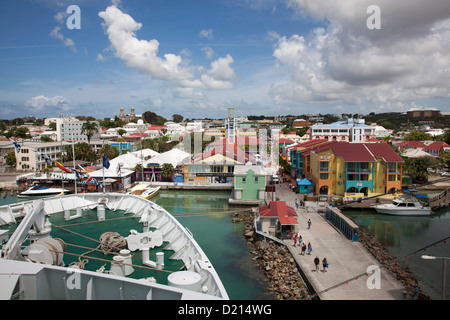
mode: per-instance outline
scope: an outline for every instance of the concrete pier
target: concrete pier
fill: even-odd
[[[313,289],[314,293],[319,293],[318,297],[323,300],[402,300],[405,289],[386,269],[378,269],[379,275],[371,272],[367,277],[365,274],[370,266],[379,266],[380,264],[358,241],[349,240],[333,227],[322,215],[310,209],[299,208],[300,234],[306,245],[310,242],[313,250],[310,255],[302,255],[300,246],[293,247],[293,240],[284,240],[287,248],[289,249],[301,270],[302,277],[309,287]],[[301,195],[293,193],[285,184],[277,184],[276,189],[276,195],[280,200],[285,201],[295,208],[295,199],[299,199]],[[315,270],[314,259],[317,255],[320,261],[318,273]],[[323,273],[322,261],[326,257],[329,267]],[[370,289],[371,284],[380,284],[380,289]],[[310,230],[307,223],[310,218],[312,223]],[[362,274],[357,280],[352,279]]]

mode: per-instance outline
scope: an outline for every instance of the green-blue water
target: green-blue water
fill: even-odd
[[[378,214],[373,210],[349,210],[343,211],[345,215],[351,218],[359,225],[363,227],[382,243],[391,256],[399,258],[416,251],[450,236],[450,207],[440,209],[431,216],[420,216],[416,217],[406,216],[395,216]],[[424,292],[432,299],[441,299],[442,295],[442,260],[425,260],[421,259],[421,255],[429,255],[443,257],[450,257],[450,240],[445,243],[441,243],[417,254],[402,261],[413,273],[419,279],[419,284]],[[450,263],[447,263],[448,266],[446,272],[447,283],[446,288],[446,299],[450,299]]]
[[[159,195],[151,200],[163,207],[177,218],[180,223],[191,231],[194,237],[213,264],[223,283],[230,298],[234,300],[248,300],[267,299],[267,289],[261,273],[255,268],[251,253],[243,235],[243,224],[235,224],[231,222],[231,211],[239,208],[234,206],[228,207],[229,192],[197,191],[161,191]],[[117,220],[112,230],[110,224],[106,229],[97,223],[69,227],[73,231],[89,235],[97,240],[103,232],[114,231],[124,234],[128,234],[130,229],[140,230],[141,226],[135,218]],[[54,236],[68,239],[68,243],[73,242],[88,247],[97,246],[91,240],[78,238],[70,240],[73,235],[60,230],[53,230]],[[64,225],[63,213],[50,216],[51,224]],[[15,196],[8,196],[0,199],[0,205],[21,201]],[[99,268],[105,263],[101,261],[89,260],[90,268]],[[108,219],[123,217],[123,212],[108,212]],[[67,255],[63,258],[66,264],[78,259]],[[71,252],[79,254],[86,252],[83,248],[77,249],[72,247]],[[133,262],[141,259],[140,255],[133,254]],[[96,215],[96,211],[86,211],[87,215]],[[165,251],[166,264],[171,253]],[[135,270],[134,277],[140,277],[139,270]],[[102,258],[102,253],[89,255]],[[71,221],[75,224],[82,221],[78,219]],[[157,277],[158,282],[164,282]]]

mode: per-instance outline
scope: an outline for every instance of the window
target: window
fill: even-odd
[[[388,181],[396,181],[396,175],[389,175],[388,177]]]
[[[320,167],[319,171],[322,172],[329,172],[329,162],[320,162]]]
[[[242,182],[246,182],[246,177],[242,177]]]
[[[329,174],[327,173],[320,173],[320,180],[328,180],[329,176]]]
[[[347,171],[350,172],[356,172],[357,170],[357,164],[354,162],[351,162],[347,163]]]
[[[369,163],[365,162],[361,163],[360,164],[360,171],[363,172],[370,172],[370,167]]]
[[[211,172],[216,173],[222,173],[224,168],[223,166],[211,166]]]
[[[258,182],[259,180],[259,178],[258,177],[254,177],[254,182]]]
[[[369,181],[369,174],[361,174],[360,177],[360,181]]]

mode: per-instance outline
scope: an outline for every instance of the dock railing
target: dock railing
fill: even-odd
[[[328,203],[325,207],[325,218],[337,229],[348,239],[354,241],[358,241],[358,231],[359,227],[350,219],[343,214],[339,209],[335,207],[331,207]]]

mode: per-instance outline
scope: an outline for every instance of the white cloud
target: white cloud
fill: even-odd
[[[149,75],[154,79],[163,81],[175,87],[174,96],[181,97],[200,98],[205,95],[192,89],[225,89],[232,88],[236,79],[234,72],[230,65],[234,59],[229,55],[223,58],[219,58],[211,63],[211,69],[206,71],[202,66],[191,66],[187,60],[183,60],[181,56],[170,53],[163,54],[163,57],[158,56],[159,43],[157,39],[147,40],[137,39],[136,32],[141,29],[142,24],[137,22],[129,15],[123,12],[115,6],[110,6],[105,10],[98,14],[104,21],[102,25],[105,29],[111,44],[111,48],[116,57],[124,61],[126,65],[135,69],[140,73]],[[204,36],[212,35],[212,30],[206,30]],[[206,50],[206,54],[213,54],[212,50]],[[200,73],[199,77],[196,73]]]
[[[96,61],[104,62],[106,59],[101,53],[97,53],[97,56]]]
[[[298,102],[328,102],[332,104],[350,104],[363,105],[366,101],[378,106],[385,105],[399,106],[418,100],[450,98],[450,59],[448,55],[450,47],[450,2],[446,0],[434,0],[427,6],[421,0],[376,1],[381,10],[381,30],[369,30],[366,25],[366,20],[371,15],[366,12],[367,7],[374,2],[370,0],[351,0],[345,1],[323,0],[288,0],[289,4],[301,14],[325,21],[323,28],[316,28],[307,36],[293,35],[287,38],[271,32],[270,36],[276,43],[273,54],[280,69],[285,71],[289,78],[272,86],[271,95],[277,104],[286,104]]]
[[[75,44],[73,40],[70,38],[65,38],[61,32],[60,33],[61,29],[59,26],[55,26],[55,28],[51,31],[49,35],[54,38],[61,40],[64,45],[71,48],[75,53],[76,51]]]
[[[203,83],[205,84],[207,88],[216,89],[228,89],[233,87],[236,80],[236,76],[234,71],[230,64],[233,63],[233,58],[229,55],[225,56],[227,57],[217,59],[211,63],[211,68],[207,72],[203,74],[201,78]]]
[[[69,103],[64,97],[60,96],[56,96],[52,98],[47,97],[42,95],[40,95],[32,98],[26,101],[25,106],[31,108],[35,111],[40,111],[46,108],[56,108],[62,111],[67,111],[69,107]]]
[[[214,36],[214,30],[212,29],[204,29],[202,30],[201,30],[199,34],[200,36],[201,37],[212,40]]]
[[[210,47],[207,46],[202,48],[202,51],[204,51],[206,56],[208,59],[212,59],[214,55],[215,51],[214,53],[214,50]]]

